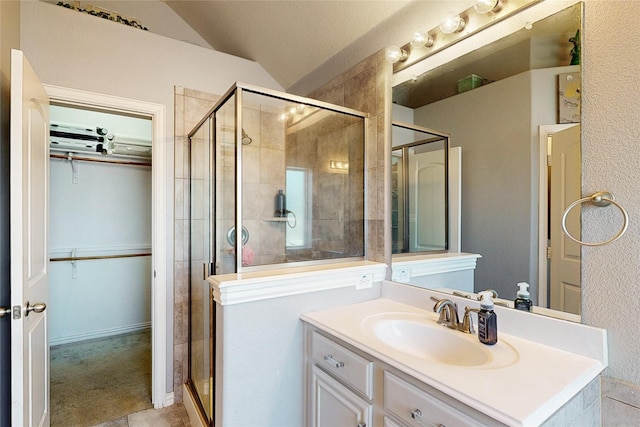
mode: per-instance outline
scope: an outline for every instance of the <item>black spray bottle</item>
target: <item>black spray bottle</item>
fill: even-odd
[[[478,339],[484,344],[489,345],[493,345],[497,343],[497,314],[493,311],[494,305],[491,292],[485,291],[479,293],[481,310],[478,313]]]

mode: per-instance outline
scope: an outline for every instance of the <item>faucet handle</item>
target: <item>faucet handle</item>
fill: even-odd
[[[493,289],[488,288],[484,291],[491,292],[493,300],[494,299],[498,298],[498,292]],[[480,299],[479,297],[478,300]]]
[[[442,323],[449,322],[450,320],[449,314],[446,310],[442,310],[439,314],[439,318],[438,323]],[[443,299],[439,299],[431,295],[430,299],[436,303],[433,308],[433,312],[437,312],[438,307],[438,303],[439,303],[444,300]]]
[[[463,316],[463,321],[459,325],[459,331],[470,334],[475,334],[475,329],[471,317],[471,312],[479,312],[479,309],[474,309],[468,306],[465,307],[465,312]]]

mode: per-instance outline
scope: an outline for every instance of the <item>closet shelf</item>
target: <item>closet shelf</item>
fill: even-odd
[[[137,253],[133,254],[107,255],[86,256],[74,257],[66,257],[50,258],[49,262],[70,261],[98,260],[105,259],[114,259],[123,258],[140,257],[151,256],[151,253]]]

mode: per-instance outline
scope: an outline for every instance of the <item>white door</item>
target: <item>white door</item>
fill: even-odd
[[[442,202],[445,198],[445,167],[443,150],[429,151],[418,151],[423,145],[409,150],[409,211],[409,233],[410,237],[409,252],[437,250],[442,250],[446,248],[445,219],[446,209]]]
[[[581,301],[580,273],[581,267],[581,250],[580,245],[568,238],[561,229],[561,219],[565,208],[574,201],[581,198],[581,164],[580,141],[580,126],[576,126],[553,134],[551,146],[550,201],[550,244],[551,248],[550,271],[550,308],[580,315]],[[579,239],[581,235],[581,212],[580,208],[574,208],[567,217],[566,226],[571,235]]]
[[[49,99],[42,85],[21,51],[11,50],[11,139],[10,170],[11,190],[10,200],[11,210],[11,299],[12,312],[11,339],[12,427],[49,426],[49,359],[47,313],[45,309],[48,301],[48,226],[49,154],[48,138],[49,122]]]

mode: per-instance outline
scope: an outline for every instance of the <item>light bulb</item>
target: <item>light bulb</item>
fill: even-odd
[[[461,31],[465,28],[466,22],[460,15],[453,12],[448,12],[444,20],[441,24],[439,28],[445,34],[450,34]]]
[[[499,11],[502,7],[502,0],[480,0],[473,6],[477,13],[484,14],[491,12],[495,12]]]
[[[396,63],[397,62],[406,60],[408,56],[407,52],[403,49],[397,46],[388,46],[385,51],[385,56],[386,60],[392,63]]]
[[[434,40],[432,36],[427,33],[415,32],[412,40],[410,43],[412,47],[420,48],[423,47],[430,47],[434,45]]]
[[[287,122],[288,118],[289,120],[289,115],[287,113],[284,113],[280,114],[279,118],[278,118],[280,122]]]

